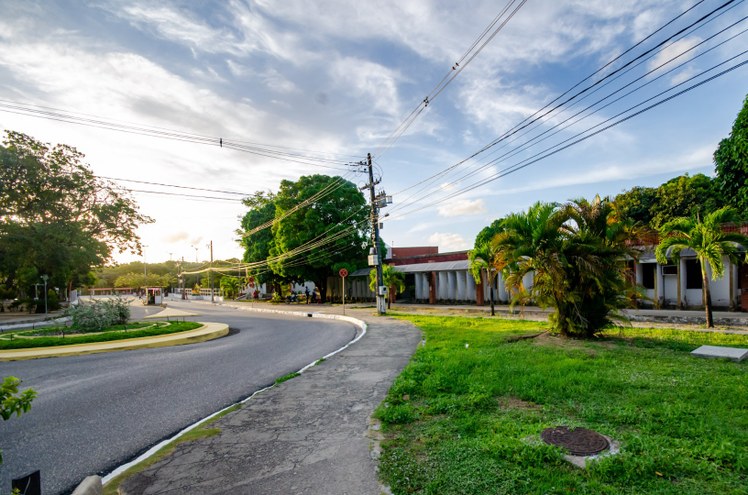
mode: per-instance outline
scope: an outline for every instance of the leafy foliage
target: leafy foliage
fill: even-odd
[[[84,155],[68,145],[48,146],[22,133],[6,131],[4,145],[0,147],[0,183],[3,187],[0,197],[0,275],[7,289],[13,287],[20,294],[27,293],[43,274],[50,275],[49,286],[63,287],[87,281],[92,267],[102,264],[109,259],[113,248],[138,252],[142,246],[135,232],[139,224],[151,222],[150,218],[139,213],[136,204],[125,191],[111,182],[98,178],[83,162]]]
[[[265,262],[270,256],[270,251],[274,244],[272,229],[265,227],[272,224],[276,215],[275,193],[258,191],[252,197],[246,198],[243,202],[249,209],[241,221],[241,229],[236,232],[241,236],[241,244],[244,248],[244,261],[248,263]],[[259,284],[271,282],[273,278],[272,272],[262,269],[257,269],[250,272]]]
[[[616,196],[614,201],[618,217],[622,220],[629,221],[641,227],[648,227],[655,230],[674,218],[706,214],[716,210],[725,205],[724,197],[720,192],[716,181],[703,174],[697,174],[692,177],[686,174],[671,179],[657,187],[635,187]]]
[[[282,180],[278,194],[259,193],[244,202],[250,209],[242,221],[242,243],[245,247],[245,261],[252,262],[268,261],[272,279],[279,288],[282,282],[311,280],[320,289],[321,297],[325,298],[327,277],[334,274],[333,268],[341,264],[364,260],[369,224],[365,198],[354,184],[341,178],[322,175],[301,176],[297,181]],[[301,209],[299,204],[308,204]]]
[[[739,249],[748,247],[748,237],[737,232],[728,232],[723,229],[723,224],[736,221],[738,217],[737,212],[730,207],[725,207],[708,214],[702,219],[697,216],[686,218],[677,218],[665,224],[660,228],[661,240],[655,251],[658,262],[665,264],[670,256],[679,261],[681,252],[685,249],[690,249],[694,251],[701,266],[703,302],[706,312],[706,327],[714,327],[713,321],[711,297],[707,272],[707,265],[711,269],[713,281],[720,278],[724,275],[724,267],[723,256],[736,263],[747,256]]]
[[[748,96],[746,96],[743,106],[734,123],[729,136],[720,142],[714,154],[714,161],[716,165],[717,182],[720,193],[736,210],[744,212],[748,211]]]
[[[224,296],[230,299],[235,299],[238,295],[243,283],[241,278],[228,276],[223,276],[220,281],[220,287],[223,292]]]
[[[383,285],[388,288],[388,307],[395,298],[396,294],[403,292],[405,289],[405,274],[395,269],[393,265],[382,264],[382,273]],[[369,273],[369,287],[375,294],[377,291],[377,275],[376,268],[372,268]]]
[[[609,200],[597,197],[591,202],[580,198],[563,206],[552,203],[536,203],[525,213],[511,214],[504,219],[502,232],[493,239],[505,265],[506,285],[514,289],[514,300],[525,293],[541,307],[552,307],[555,311],[550,317],[553,329],[563,335],[579,337],[591,337],[612,321],[611,317],[617,309],[628,304],[624,297],[626,282],[622,258],[627,252],[625,244],[628,234],[627,226],[617,220],[613,206]],[[523,282],[527,274],[533,274],[533,286],[527,289]]]
[[[468,254],[469,266],[469,270],[477,283],[481,282],[481,273],[486,273],[490,289],[490,295],[491,315],[495,316],[494,293],[494,288],[496,279],[501,272],[507,267],[506,251],[499,248],[497,241],[500,233],[504,231],[503,223],[503,219],[498,219],[489,226],[483,229],[476,239],[475,246]]]
[[[128,304],[125,300],[118,298],[81,303],[76,306],[71,306],[68,310],[68,314],[72,319],[72,327],[82,332],[98,332],[109,326],[128,323],[130,315],[130,309]]]
[[[0,416],[5,420],[9,420],[14,414],[18,416],[29,411],[31,407],[31,403],[36,396],[36,392],[31,388],[19,393],[18,387],[22,381],[14,376],[9,376],[4,378],[0,387]],[[0,464],[2,464],[2,451],[0,451]]]

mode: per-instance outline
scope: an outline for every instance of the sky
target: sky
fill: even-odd
[[[237,231],[246,208],[240,199],[260,191],[277,191],[281,181],[313,174],[339,175],[362,187],[368,181],[355,164],[372,154],[379,189],[392,196],[381,234],[390,246],[438,245],[441,252],[471,249],[477,232],[497,218],[526,209],[535,202],[613,196],[635,186],[656,186],[681,174],[714,174],[712,155],[719,141],[727,136],[748,92],[747,27],[748,6],[741,1],[591,0],[466,0],[352,1],[348,0],[216,1],[0,0],[0,128],[22,132],[48,143],[76,146],[94,173],[130,189],[142,212],[156,221],[137,230],[145,247],[142,255],[114,252],[114,261],[208,260],[211,240],[215,259],[242,258]]]

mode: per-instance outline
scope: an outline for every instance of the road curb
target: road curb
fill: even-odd
[[[200,322],[202,327],[184,332],[157,336],[126,339],[115,341],[37,348],[0,351],[0,361],[12,361],[54,357],[59,357],[128,350],[173,346],[203,342],[227,335],[229,331],[228,325],[220,323]]]

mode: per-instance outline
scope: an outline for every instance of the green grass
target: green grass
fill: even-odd
[[[116,330],[87,334],[67,334],[63,337],[59,336],[46,336],[8,339],[10,335],[6,334],[4,339],[0,339],[0,350],[4,350],[45,347],[76,344],[92,343],[153,336],[175,333],[194,329],[200,327],[201,323],[191,322],[160,322],[142,329],[134,330]]]
[[[693,358],[688,352],[702,344],[748,346],[748,337],[661,329],[614,329],[595,341],[574,341],[544,334],[536,338],[522,339],[543,329],[543,323],[482,318],[407,316],[423,330],[425,344],[419,348],[375,414],[382,422],[386,436],[380,461],[381,476],[396,494],[523,494],[527,493],[638,494],[748,494],[748,366],[744,363]],[[563,461],[561,450],[544,444],[537,439],[544,428],[561,425],[585,426],[621,442],[621,454],[603,458],[584,471]]]
[[[277,385],[294,378],[300,376],[300,373],[296,372],[292,372],[292,373],[287,374],[280,377],[275,380],[275,385]]]

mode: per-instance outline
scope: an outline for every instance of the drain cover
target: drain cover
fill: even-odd
[[[605,437],[595,431],[584,428],[576,428],[572,430],[564,426],[559,426],[552,428],[547,428],[541,432],[541,437],[545,443],[562,447],[568,450],[571,455],[578,456],[589,456],[594,455],[609,449],[609,442]]]

